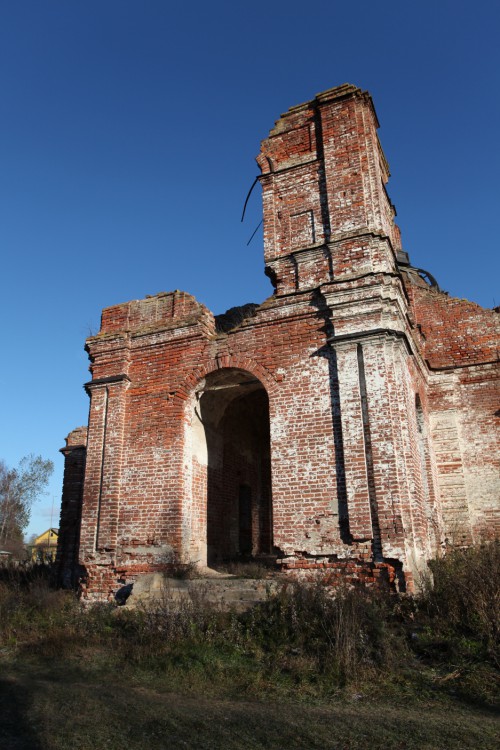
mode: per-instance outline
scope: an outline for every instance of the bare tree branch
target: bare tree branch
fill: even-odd
[[[19,540],[29,522],[32,505],[45,490],[53,470],[53,462],[38,456],[28,455],[21,460],[17,469],[10,469],[4,462],[0,460],[0,543],[4,544],[10,540]]]

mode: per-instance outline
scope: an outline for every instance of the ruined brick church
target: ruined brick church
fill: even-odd
[[[370,94],[346,83],[284,113],[262,144],[258,159],[263,197],[265,267],[275,291],[262,305],[247,305],[216,316],[190,294],[176,290],[104,309],[99,333],[86,341],[92,379],[85,386],[90,399],[89,423],[67,436],[58,556],[62,582],[67,584],[83,578],[91,595],[105,596],[145,572],[157,570],[174,558],[214,567],[227,559],[272,559],[284,570],[310,576],[319,571],[372,583],[384,580],[402,590],[412,590],[417,575],[448,542],[465,545],[499,532],[499,313],[442,292],[434,279],[403,251],[394,208],[386,190],[389,168],[377,136],[378,122]]]

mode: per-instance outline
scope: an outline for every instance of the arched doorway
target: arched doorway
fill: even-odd
[[[206,556],[208,566],[231,560],[253,558],[270,554],[272,550],[272,511],[269,404],[268,395],[261,382],[248,372],[234,368],[225,368],[212,373],[197,387],[193,426],[198,434],[198,441],[203,434],[206,448],[206,475],[197,485],[194,492],[206,495],[206,505],[200,496],[195,504],[203,513],[206,507]]]

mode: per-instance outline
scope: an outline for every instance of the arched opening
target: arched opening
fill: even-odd
[[[192,490],[198,497],[194,504],[206,518],[206,524],[200,523],[201,536],[206,532],[206,558],[208,566],[231,560],[242,560],[269,555],[272,550],[272,511],[269,404],[267,393],[261,382],[248,372],[234,368],[227,368],[212,373],[197,387],[193,426],[198,435],[198,441],[204,439],[206,473]]]

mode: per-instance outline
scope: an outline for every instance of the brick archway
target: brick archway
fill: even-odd
[[[191,535],[189,543],[191,557],[211,566],[235,559],[247,559],[270,554],[272,549],[272,503],[269,401],[267,391],[261,380],[248,370],[234,367],[221,367],[199,380],[187,404],[186,458],[189,463],[189,472],[187,493]]]
[[[275,375],[251,358],[244,356],[231,354],[227,354],[213,359],[207,360],[191,371],[185,378],[183,383],[176,393],[182,398],[187,400],[195,391],[198,385],[207,377],[223,369],[236,369],[247,371],[260,381],[267,392],[270,400],[271,401],[279,386],[280,377]]]

